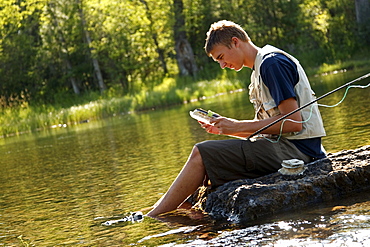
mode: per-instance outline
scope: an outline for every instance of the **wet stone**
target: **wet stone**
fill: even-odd
[[[329,154],[327,158],[306,164],[304,172],[296,175],[283,175],[278,172],[256,179],[246,179],[233,181],[225,184],[219,187],[214,191],[209,191],[204,188],[200,188],[193,197],[193,203],[196,208],[206,211],[209,215],[215,219],[226,220],[236,223],[246,223],[259,218],[298,209],[303,208],[320,203],[333,201],[350,195],[353,193],[364,191],[370,189],[370,146],[365,146],[358,149],[352,150],[346,150],[333,154]]]

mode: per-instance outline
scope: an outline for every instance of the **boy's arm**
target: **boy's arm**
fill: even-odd
[[[238,120],[222,117],[216,118],[211,121],[215,125],[202,125],[209,133],[226,135],[240,137],[247,137],[258,130],[274,121],[298,108],[298,104],[295,98],[288,98],[288,99],[281,101],[278,107],[281,113],[281,114],[267,119],[259,120]],[[282,133],[293,132],[299,132],[302,128],[302,122],[301,113],[297,112],[287,118],[298,122],[297,123],[290,121],[285,121],[283,127]],[[261,133],[268,134],[280,134],[281,130],[281,124],[284,122],[278,122]]]

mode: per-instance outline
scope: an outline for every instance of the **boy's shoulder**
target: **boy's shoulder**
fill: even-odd
[[[264,55],[261,66],[264,65],[270,65],[276,63],[282,62],[294,64],[294,62],[285,55],[281,53],[277,52],[272,52],[265,55]]]
[[[290,71],[290,73],[296,73],[297,71],[297,65],[290,58],[285,55],[281,53],[276,52],[272,52],[267,54],[263,57],[263,58],[260,69],[262,74],[265,72],[273,70],[274,72]]]

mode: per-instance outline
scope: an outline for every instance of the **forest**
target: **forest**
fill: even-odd
[[[105,98],[121,97],[134,98],[141,94],[151,92],[166,84],[171,84],[174,91],[183,84],[222,78],[224,72],[203,52],[205,34],[213,22],[223,19],[231,20],[241,25],[248,33],[257,46],[270,44],[285,50],[300,59],[305,66],[312,67],[344,61],[358,57],[366,59],[370,49],[370,0],[182,0],[1,0],[0,5],[0,105],[3,109],[42,106],[46,109],[50,106],[67,107]],[[174,102],[187,100],[176,95]],[[135,104],[141,104],[139,99]]]

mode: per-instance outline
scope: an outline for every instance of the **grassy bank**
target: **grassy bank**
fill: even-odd
[[[217,94],[245,88],[245,83],[235,78],[231,79],[222,78],[209,81],[203,80],[191,83],[189,78],[184,81],[167,78],[159,85],[150,90],[147,89],[135,94],[122,96],[111,96],[119,94],[114,92],[108,92],[104,95],[93,93],[83,96],[78,101],[85,101],[86,103],[77,104],[70,107],[65,107],[48,105],[28,106],[21,106],[3,109],[0,115],[1,126],[0,127],[0,136],[5,137],[50,128],[64,127],[123,114],[127,114],[148,109],[184,103],[202,99]]]
[[[115,89],[111,89],[103,95],[93,93],[83,96],[79,96],[77,105],[74,100],[66,98],[63,102],[70,102],[59,106],[46,105],[32,106],[25,105],[11,108],[4,109],[0,115],[1,126],[0,127],[0,136],[4,137],[50,128],[55,128],[68,126],[105,118],[122,114],[127,114],[138,111],[159,107],[184,103],[203,99],[218,94],[245,88],[249,82],[249,78],[250,70],[244,70],[238,73],[228,70],[221,71],[217,67],[218,79],[208,80],[195,80],[191,78],[179,78],[181,79],[165,78],[161,84],[151,89],[146,89],[134,94],[122,96],[117,93]],[[332,64],[324,64],[317,68],[311,68],[307,69],[307,74],[311,76],[337,70],[348,70],[360,68],[370,65],[370,60],[353,60],[342,63]]]
[[[361,58],[353,60],[342,61],[332,64],[327,64],[325,63],[318,67],[307,68],[305,69],[308,76],[308,77],[316,75],[323,75],[334,71],[347,70],[360,69],[366,67],[370,67],[370,60],[367,58]]]

